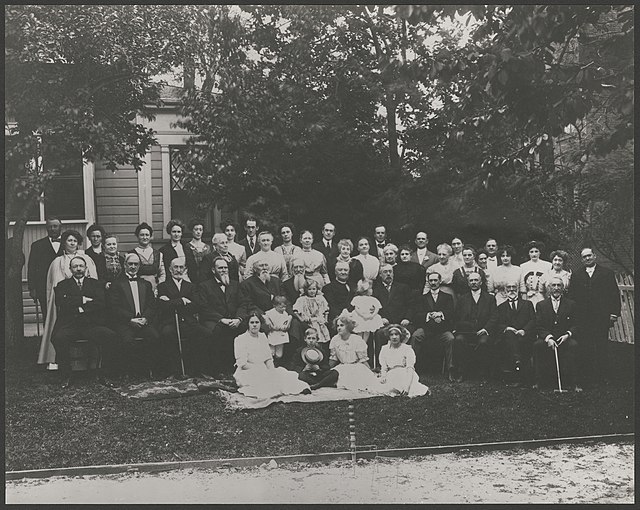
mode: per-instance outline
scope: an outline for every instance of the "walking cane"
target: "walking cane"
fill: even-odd
[[[37,332],[37,336],[40,336],[40,317],[38,299],[34,300],[36,309],[36,318]]]
[[[563,390],[561,384],[560,371],[559,367],[558,352],[558,348],[557,343],[554,347],[555,360],[557,372],[558,384],[558,389],[554,389],[554,392],[558,393],[562,393],[567,392],[567,390]]]
[[[183,359],[183,355],[181,339],[181,335],[180,331],[178,315],[177,311],[176,311],[174,317],[175,315],[175,319],[179,350],[182,377],[184,378],[185,376],[185,372]]]

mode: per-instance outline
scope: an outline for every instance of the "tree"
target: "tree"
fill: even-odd
[[[6,124],[5,179],[5,241],[10,220],[15,220],[12,243],[7,254],[6,268],[7,288],[14,288],[20,285],[22,239],[30,208],[34,207],[58,169],[49,167],[42,159],[45,147],[89,161],[102,157],[108,168],[115,171],[117,165],[130,164],[140,171],[144,155],[154,141],[153,132],[136,121],[136,117],[150,118],[149,106],[159,103],[160,83],[152,81],[152,77],[169,70],[183,60],[185,50],[182,34],[186,33],[190,20],[189,9],[175,6],[148,6],[12,5],[5,8],[5,66],[6,74],[5,97]],[[7,308],[5,312],[5,338],[10,345],[22,337],[15,310]]]

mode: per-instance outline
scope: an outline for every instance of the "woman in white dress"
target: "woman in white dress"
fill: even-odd
[[[327,262],[324,254],[319,251],[312,248],[313,240],[313,234],[308,230],[303,230],[300,235],[300,243],[302,248],[300,253],[297,258],[301,259],[305,265],[305,278],[313,280],[317,282],[320,289],[330,282],[327,266]]]
[[[258,314],[252,313],[248,319],[248,331],[235,338],[234,345],[234,351],[237,369],[234,373],[234,378],[238,386],[238,391],[244,395],[259,398],[272,398],[280,395],[306,393],[310,392],[309,385],[303,381],[299,380],[296,372],[287,370],[282,367],[275,368],[269,344],[266,335],[260,331],[262,319]]]
[[[55,369],[55,349],[51,343],[51,339],[57,316],[54,288],[61,281],[72,276],[70,265],[71,260],[77,256],[82,256],[86,263],[87,271],[86,276],[96,279],[98,278],[97,271],[95,264],[91,258],[85,254],[83,250],[77,248],[82,244],[83,238],[80,233],[74,230],[67,230],[61,236],[61,245],[63,248],[63,254],[54,259],[48,269],[46,290],[47,300],[47,315],[44,327],[38,358],[38,364],[50,364],[49,369]]]
[[[359,253],[355,258],[361,262],[363,269],[363,278],[372,282],[377,278],[380,267],[380,262],[377,256],[374,256],[369,253],[370,249],[369,241],[367,237],[362,236],[357,239],[357,249]]]
[[[382,331],[389,342],[382,346],[379,356],[381,369],[379,379],[385,391],[391,395],[406,395],[410,397],[420,396],[430,393],[429,388],[419,382],[419,378],[414,368],[416,360],[414,350],[406,343],[410,335],[407,329],[397,324],[391,324]]]
[[[495,294],[496,304],[499,305],[508,299],[506,289],[506,285],[510,283],[514,283],[518,286],[520,285],[521,271],[520,266],[511,264],[512,258],[516,256],[515,249],[509,245],[505,245],[499,248],[498,254],[501,264],[491,271],[491,277],[487,284],[488,291]]]
[[[452,285],[454,272],[460,266],[454,265],[451,261],[451,256],[453,252],[452,247],[446,243],[438,245],[437,250],[438,262],[430,266],[426,270],[427,274],[435,272],[439,273],[441,276],[441,283],[440,290],[441,290],[453,296],[455,296]],[[427,282],[423,291],[423,295],[427,293],[431,290]]]
[[[552,278],[560,278],[564,284],[564,292],[566,294],[570,284],[572,273],[564,268],[568,266],[569,260],[569,256],[567,252],[563,250],[556,250],[550,253],[551,263],[551,269],[544,274],[541,278],[542,293],[546,297],[550,297],[550,282]]]

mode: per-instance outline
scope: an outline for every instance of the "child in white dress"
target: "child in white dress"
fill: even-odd
[[[414,369],[416,358],[414,351],[406,342],[410,335],[407,329],[397,324],[387,326],[383,331],[388,341],[381,349],[379,357],[381,369],[379,380],[386,392],[391,395],[405,395],[412,397],[430,394],[429,388],[419,382],[419,378]]]
[[[283,356],[284,348],[284,344],[289,343],[289,336],[288,331],[291,324],[292,317],[286,311],[288,301],[286,297],[282,296],[275,296],[272,301],[274,306],[264,314],[265,320],[269,330],[267,337],[271,350],[272,356],[275,361],[279,361]]]
[[[355,322],[355,326],[353,332],[359,334],[367,344],[370,338],[374,338],[370,335],[384,326],[381,316],[378,313],[382,306],[378,299],[372,296],[373,289],[371,283],[367,280],[363,279],[358,282],[355,296],[350,303],[354,308],[351,313],[351,317]]]
[[[304,294],[298,298],[293,306],[293,311],[297,318],[303,323],[315,329],[318,333],[318,338],[319,346],[325,356],[329,355],[328,344],[331,338],[327,325],[329,309],[328,303],[324,297],[320,292],[320,288],[318,282],[307,278],[303,286]]]
[[[330,353],[329,366],[339,374],[337,383],[337,387],[355,390],[365,390],[378,393],[382,391],[381,386],[375,375],[368,366],[367,346],[361,337],[352,333],[355,323],[348,315],[341,315],[334,320],[334,324],[338,333],[331,340],[329,345]]]

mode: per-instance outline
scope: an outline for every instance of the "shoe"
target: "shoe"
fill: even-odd
[[[70,388],[71,384],[71,382],[70,377],[65,377],[61,385],[61,389],[66,389]]]
[[[47,366],[47,370],[51,371],[55,371],[58,370],[58,364],[56,363],[49,363]]]
[[[576,385],[574,389],[575,392],[578,393],[582,392],[584,390],[578,385]]]
[[[310,388],[306,388],[304,389],[299,393],[306,395],[311,394],[311,390]]]

